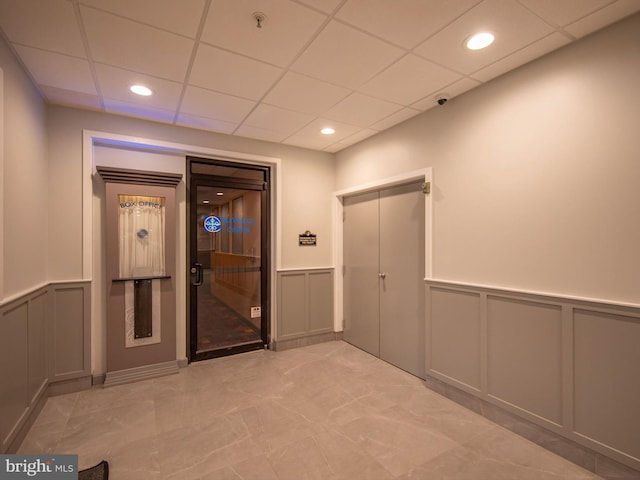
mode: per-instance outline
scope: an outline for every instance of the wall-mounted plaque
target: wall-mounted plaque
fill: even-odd
[[[314,234],[307,230],[304,234],[299,234],[299,246],[316,246],[317,244],[317,238],[316,234]]]

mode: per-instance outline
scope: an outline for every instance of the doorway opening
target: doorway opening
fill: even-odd
[[[270,207],[269,200],[270,168],[187,156],[188,186],[188,232],[189,284],[188,307],[188,349],[190,362],[239,353],[268,347],[270,327],[270,234]]]

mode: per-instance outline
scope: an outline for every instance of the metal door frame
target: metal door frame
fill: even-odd
[[[240,353],[269,347],[271,340],[271,237],[270,233],[271,217],[271,200],[270,195],[271,167],[267,166],[239,163],[222,160],[187,156],[187,267],[189,271],[197,254],[197,236],[193,234],[197,218],[197,209],[191,206],[196,204],[197,192],[195,185],[204,185],[253,190],[261,191],[261,318],[261,340],[254,343],[228,347],[199,353],[197,351],[197,302],[193,302],[198,287],[193,285],[193,276],[188,270],[187,275],[187,293],[186,297],[187,309],[187,355],[189,363],[197,361]],[[194,163],[213,165],[264,172],[264,181],[242,178],[190,173]]]

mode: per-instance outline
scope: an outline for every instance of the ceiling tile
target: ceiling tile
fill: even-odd
[[[564,0],[560,1],[556,0],[518,0],[525,6],[548,22],[558,26],[563,26],[573,22],[611,3],[613,0]]]
[[[402,108],[400,105],[377,99],[357,93],[354,93],[342,101],[325,113],[326,118],[361,127],[367,127],[381,120],[398,111]]]
[[[186,114],[195,115],[207,118],[225,121],[225,122],[238,124],[243,120],[255,105],[255,102],[248,100],[203,89],[196,87],[188,86],[181,107],[180,112]]]
[[[200,116],[180,113],[175,124],[193,128],[230,134],[238,127],[237,123],[226,122],[221,120],[214,119]]]
[[[336,17],[386,40],[406,48],[412,48],[447,25],[472,7],[480,2],[480,0],[459,0],[444,2],[440,0],[350,0],[336,13]]]
[[[336,8],[343,0],[299,0],[299,3],[301,3],[329,14],[333,12]]]
[[[410,118],[422,112],[409,108],[403,108],[403,109],[372,125],[370,128],[379,131],[385,130]]]
[[[315,139],[297,135],[294,135],[282,141],[282,143],[289,145],[305,148],[316,150],[322,150],[333,144],[330,140],[324,139]]]
[[[340,143],[338,143],[340,142],[329,145],[322,150],[330,153],[337,153],[337,152],[350,146],[351,145]]]
[[[291,135],[292,134],[312,121],[314,117],[310,115],[296,112],[269,105],[259,104],[251,113],[243,123],[249,126],[281,132]]]
[[[472,74],[472,77],[481,81],[486,82],[498,76],[516,68],[532,60],[563,46],[571,42],[566,36],[557,32],[555,32],[550,35],[476,72]]]
[[[380,98],[401,104],[406,106],[422,98],[426,95],[461,78],[461,75],[453,72],[414,55],[408,55],[362,86],[358,91]]]
[[[338,142],[356,133],[361,130],[361,128],[348,124],[325,118],[318,118],[300,130],[292,137],[296,137],[300,139],[304,138],[310,141],[325,145],[321,148],[323,148],[333,143]],[[324,135],[319,131],[326,126],[330,126],[334,128],[336,132],[332,135]],[[288,139],[284,143],[288,143]]]
[[[442,90],[431,92],[433,93],[422,100],[412,105],[410,107],[424,111],[425,111],[436,106],[438,106],[437,99],[441,94],[445,94],[449,100],[480,85],[482,82],[466,77],[446,87]]]
[[[85,58],[86,54],[80,31],[71,2],[64,0],[1,0],[0,5],[0,25],[10,41],[15,43]]]
[[[623,18],[636,12],[640,11],[640,2],[637,0],[618,0],[618,1],[570,25],[565,27],[565,30],[578,38],[582,37],[599,29],[606,25],[611,24]]]
[[[16,45],[16,51],[35,80],[40,85],[45,85],[67,90],[71,90],[92,95],[97,95],[94,81],[88,61],[84,59],[38,49]]]
[[[82,16],[86,26],[88,40],[93,60],[103,63],[171,80],[184,81],[194,42],[181,36],[156,29],[87,7],[81,7]]]
[[[415,49],[414,52],[428,59],[459,72],[468,74],[496,61],[517,50],[551,33],[553,28],[522,6],[514,2],[508,2],[504,0],[486,0],[480,4]],[[489,31],[495,34],[496,38],[492,45],[482,50],[470,51],[464,45],[465,40],[471,35],[479,31]]]
[[[196,36],[206,0],[181,0],[177,2],[173,0],[80,0],[80,3],[91,6],[149,25],[165,30],[192,38]]]
[[[326,19],[325,15],[288,0],[213,0],[202,35],[202,41],[270,63],[280,66],[287,66],[313,36]],[[266,15],[262,28],[258,28],[253,17],[253,12],[261,12]]]
[[[171,111],[175,114],[182,90],[182,84],[106,65],[96,64],[95,68],[101,92],[104,97],[133,104],[146,105],[152,105],[158,108]],[[153,95],[148,97],[136,95],[130,91],[129,87],[135,84],[141,84],[148,87],[153,91]]]
[[[255,127],[244,124],[239,127],[234,131],[234,135],[274,142],[278,143],[285,139],[289,134],[271,130],[260,128]]]
[[[255,100],[259,100],[275,82],[282,73],[282,69],[258,61],[204,44],[200,44],[196,56],[189,79],[190,84],[216,91]]]
[[[338,22],[332,21],[322,32],[292,66],[292,70],[332,83],[351,88],[357,88],[369,79],[399,58],[404,52],[400,49]]]
[[[172,123],[175,116],[175,111],[164,110],[156,107],[153,105],[147,105],[140,103],[135,103],[125,102],[114,99],[104,98],[105,111],[112,113],[123,114],[129,116],[144,118],[165,123]]]
[[[340,141],[341,144],[346,145],[352,145],[381,132],[371,129],[364,129]]]
[[[352,91],[347,89],[289,71],[264,98],[264,102],[292,110],[317,115],[322,113],[333,106],[348,95]]]
[[[41,92],[47,100],[52,103],[67,105],[92,109],[102,109],[101,102],[97,95],[93,95],[44,85],[40,87]]]

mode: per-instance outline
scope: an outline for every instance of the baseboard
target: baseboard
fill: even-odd
[[[509,430],[546,449],[587,470],[607,480],[640,480],[640,471],[634,469],[602,454],[531,422],[482,399],[433,377],[427,376],[425,382],[427,387],[468,409]]]
[[[189,362],[187,358],[183,358],[181,359],[177,359],[176,361],[179,368],[184,368],[188,366],[189,364]]]
[[[151,365],[111,372],[107,372],[104,381],[104,387],[124,384],[178,373],[179,369],[178,360]]]
[[[269,349],[276,351],[280,351],[312,345],[331,341],[342,340],[342,331],[338,332],[331,332],[314,335],[303,336],[291,339],[277,340],[272,341]]]
[[[15,437],[10,442],[7,446],[5,452],[0,452],[4,454],[15,454],[44,406],[48,397],[48,388],[45,388],[44,391],[30,409],[26,418],[20,427],[16,429]]]
[[[85,376],[74,379],[54,382],[49,384],[48,392],[48,396],[55,396],[78,392],[79,391],[90,389],[92,385],[92,376]]]

